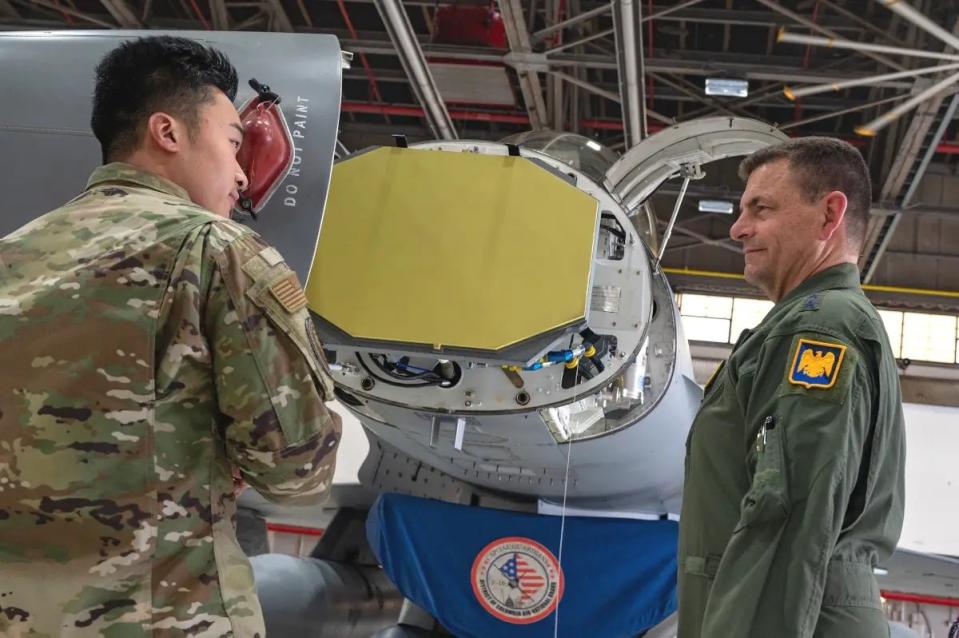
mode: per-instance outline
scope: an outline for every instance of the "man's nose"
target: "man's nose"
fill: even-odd
[[[241,167],[237,164],[235,177],[238,191],[243,192],[248,188],[249,182],[247,177]]]
[[[729,233],[730,238],[738,242],[742,242],[748,235],[748,223],[744,214],[741,213],[730,228]]]

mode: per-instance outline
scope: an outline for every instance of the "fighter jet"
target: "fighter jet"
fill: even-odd
[[[325,533],[311,559],[266,555],[253,559],[269,631],[276,635],[362,637],[402,620],[381,636],[433,635],[409,627],[418,613],[459,636],[639,635],[667,619],[674,610],[676,524],[682,494],[684,443],[701,396],[672,292],[658,263],[670,231],[661,236],[642,206],[667,180],[682,181],[673,223],[687,186],[720,160],[741,156],[786,138],[764,122],[728,117],[697,120],[667,128],[619,157],[589,139],[565,134],[526,136],[501,142],[447,141],[366,149],[334,161],[342,69],[349,59],[333,36],[215,32],[181,33],[224,49],[239,70],[242,89],[236,101],[248,134],[239,155],[252,181],[234,213],[279,249],[304,283],[312,316],[326,354],[341,410],[357,420],[369,444],[357,486],[334,486]],[[121,40],[143,32],[0,33],[0,77],[12,102],[0,114],[0,175],[7,198],[0,236],[76,195],[99,160],[99,147],[89,131],[89,97],[96,61]],[[959,576],[959,562],[934,559],[943,582]],[[910,570],[909,554],[897,554],[886,583]],[[246,502],[282,519],[286,510],[267,507],[251,496]]]

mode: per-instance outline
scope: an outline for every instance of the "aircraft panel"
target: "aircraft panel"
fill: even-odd
[[[0,33],[0,72],[7,97],[0,112],[0,180],[5,195],[4,214],[0,220],[0,237],[14,230],[34,218],[65,203],[81,191],[89,174],[101,163],[100,148],[89,127],[95,67],[103,55],[124,40],[144,36],[144,31],[109,31],[41,32]],[[245,220],[279,250],[304,281],[309,274],[327,193],[338,126],[342,59],[338,40],[333,35],[179,31],[165,33],[192,38],[224,50],[238,70],[240,82],[236,105],[242,105],[256,94],[247,82],[252,78],[269,85],[281,98],[280,106],[291,132],[295,153],[292,167],[257,220]]]

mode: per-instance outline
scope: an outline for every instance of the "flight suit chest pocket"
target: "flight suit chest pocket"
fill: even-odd
[[[765,419],[756,436],[753,448],[747,458],[747,463],[751,463],[751,459],[755,459],[755,464],[752,474],[752,483],[741,504],[740,524],[734,532],[744,528],[778,520],[784,520],[788,514],[788,491],[785,453],[784,428],[776,422],[776,418],[771,416]]]
[[[332,380],[308,309],[305,295],[294,272],[283,262],[271,264],[257,272],[255,282],[247,291],[247,296],[253,304],[266,314],[272,325],[286,335],[305,359],[325,400],[330,402],[334,397]]]

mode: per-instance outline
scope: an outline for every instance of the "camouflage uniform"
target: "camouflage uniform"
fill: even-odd
[[[249,229],[192,204],[183,188],[122,163],[97,168],[81,196],[0,240],[0,624],[0,636],[263,636],[265,632],[249,563],[235,541],[233,471],[271,501],[316,503],[329,493],[341,421],[323,405],[334,396],[297,278],[277,253]]]

